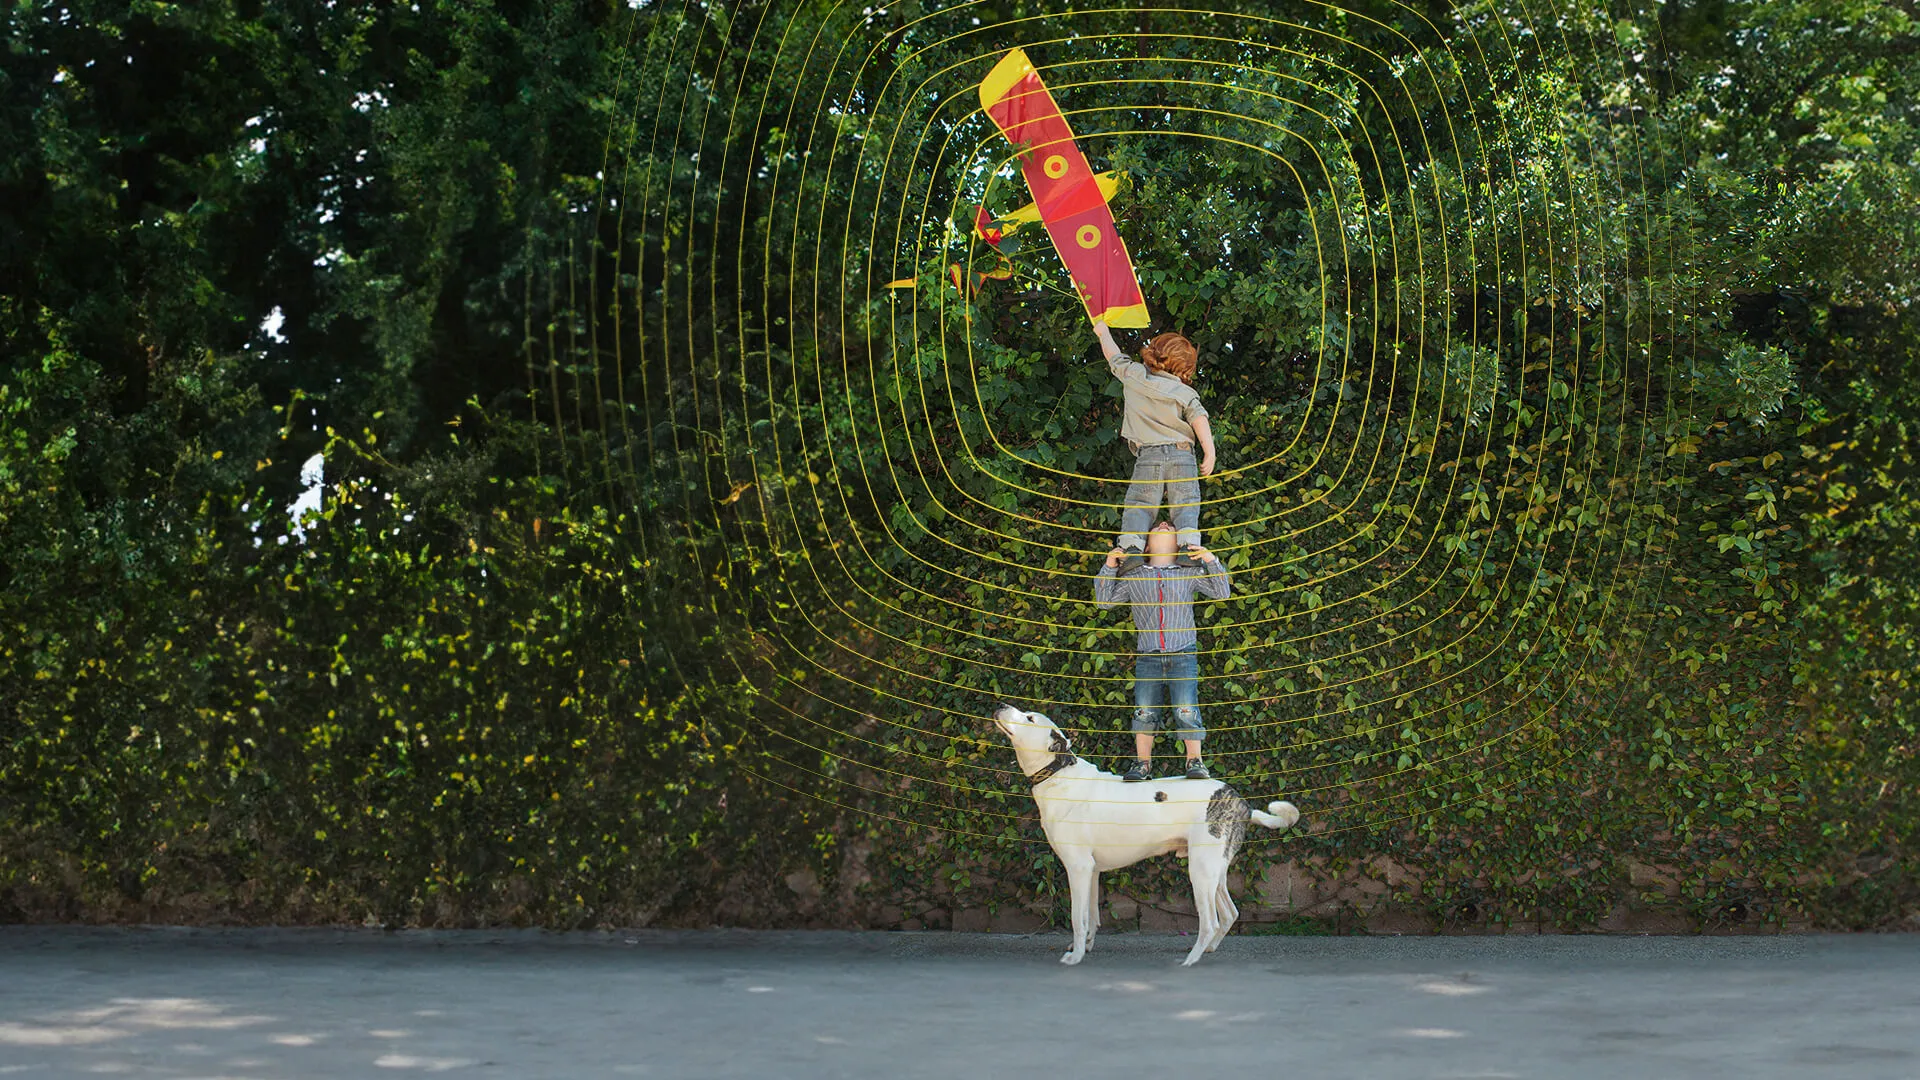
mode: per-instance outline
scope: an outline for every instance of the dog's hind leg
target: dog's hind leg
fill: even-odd
[[[1072,937],[1072,947],[1061,959],[1062,964],[1078,964],[1084,956],[1091,941],[1093,896],[1097,890],[1098,874],[1091,851],[1062,855],[1062,860],[1069,881]]]
[[[1205,943],[1206,952],[1216,949],[1236,920],[1238,912],[1231,896],[1228,881],[1231,864],[1244,838],[1250,815],[1248,804],[1229,787],[1223,784],[1209,800],[1207,832],[1213,843],[1208,846],[1209,866],[1216,885],[1213,895],[1214,930]],[[1195,878],[1196,893],[1200,890],[1200,882]],[[1263,814],[1278,823],[1281,819]],[[1278,809],[1284,805],[1276,802],[1272,805]],[[1201,864],[1196,860],[1193,864],[1196,868]]]
[[[1212,940],[1206,951],[1211,952],[1216,950],[1237,920],[1238,913],[1236,905],[1232,899],[1226,876],[1223,873],[1217,892],[1215,905],[1217,928]]]
[[[1190,880],[1199,921],[1197,940],[1183,962],[1183,966],[1193,965],[1211,947],[1218,925],[1217,894],[1224,886],[1225,868],[1222,849],[1218,841],[1191,845],[1189,856]]]

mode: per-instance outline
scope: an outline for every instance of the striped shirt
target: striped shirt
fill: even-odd
[[[1096,605],[1104,611],[1124,601],[1130,605],[1137,634],[1136,651],[1140,653],[1176,652],[1198,645],[1192,604],[1197,593],[1218,600],[1228,597],[1231,578],[1224,562],[1217,560],[1205,567],[1145,566],[1126,578],[1119,577],[1115,568],[1103,564],[1094,580]]]

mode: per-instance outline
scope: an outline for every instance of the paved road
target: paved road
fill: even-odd
[[[1104,935],[1081,967],[1058,965],[1064,936],[800,933],[627,933],[113,930],[0,927],[0,1077],[356,1078],[421,1074],[514,1078],[1065,1077],[1559,1078],[1920,1078],[1920,935],[1741,938],[1324,938],[1234,937],[1193,969],[1176,966],[1185,948],[1178,936]]]

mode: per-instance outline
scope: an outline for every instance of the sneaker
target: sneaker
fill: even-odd
[[[1151,779],[1151,764],[1149,760],[1137,759],[1129,770],[1123,775],[1123,779],[1128,782],[1139,782]]]
[[[1202,780],[1211,779],[1210,773],[1200,759],[1188,759],[1185,778],[1192,780]]]
[[[1126,576],[1136,572],[1146,563],[1141,548],[1130,545],[1122,548],[1124,556],[1117,570],[1118,576]]]
[[[1181,567],[1199,567],[1203,565],[1201,561],[1194,557],[1191,553],[1200,549],[1195,545],[1187,545],[1182,547],[1174,559],[1174,565]]]

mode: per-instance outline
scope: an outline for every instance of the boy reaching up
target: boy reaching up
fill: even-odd
[[[1173,565],[1192,568],[1201,545],[1199,522],[1200,490],[1197,477],[1210,475],[1215,465],[1215,451],[1208,415],[1191,383],[1197,369],[1197,351],[1187,338],[1175,333],[1161,333],[1141,349],[1141,361],[1131,361],[1116,344],[1104,319],[1092,323],[1112,372],[1124,387],[1124,411],[1121,434],[1137,458],[1126,495],[1117,545],[1124,555],[1118,572],[1123,576],[1137,572],[1143,564],[1144,534],[1164,497],[1175,529],[1178,553]],[[1203,453],[1196,463],[1195,446]]]

